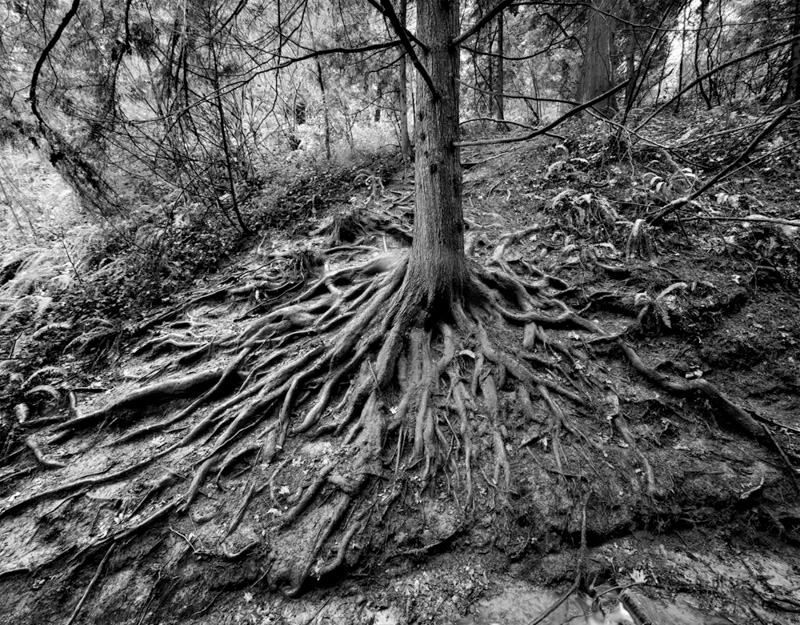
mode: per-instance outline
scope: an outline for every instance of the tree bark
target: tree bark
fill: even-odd
[[[415,137],[415,166],[416,186],[414,236],[406,281],[409,306],[419,306],[432,319],[446,319],[453,314],[453,305],[461,301],[467,278],[467,271],[464,250],[464,226],[462,204],[462,174],[460,162],[460,149],[453,144],[458,138],[459,93],[457,80],[459,75],[459,49],[450,43],[458,33],[458,0],[420,0],[418,7],[418,38],[429,47],[423,59],[437,93],[432,93],[425,81],[417,81]]]
[[[318,84],[321,92],[322,108],[324,115],[325,145],[326,157],[327,161],[331,159],[331,144],[330,121],[326,91],[321,64],[318,57],[316,60],[317,78]]]
[[[627,29],[626,49],[625,52],[626,72],[628,83],[625,93],[625,110],[628,111],[633,107],[633,102],[637,89],[637,75],[635,63],[636,43],[636,33],[633,26],[629,25]],[[631,10],[629,18],[631,22],[635,22],[636,17],[634,11]]]
[[[577,97],[578,101],[585,103],[610,90],[613,86],[614,71],[612,61],[612,50],[616,20],[609,15],[615,10],[616,0],[593,0],[589,14],[583,62]],[[610,96],[595,107],[601,113],[607,116],[613,115],[618,109],[615,96]]]
[[[685,47],[687,28],[687,16],[688,8],[684,7],[682,11],[681,49],[678,73],[678,95],[676,101],[674,114],[677,115],[679,113],[681,102],[681,93],[683,88],[684,74]]]
[[[504,76],[505,72],[504,63],[504,17],[502,12],[497,17],[497,39],[496,53],[498,54],[492,89],[494,91],[492,116],[496,119],[504,121]],[[503,123],[499,123],[496,128],[500,131],[508,131],[507,125]]]
[[[699,56],[702,45],[704,28],[705,28],[705,12],[707,0],[701,0],[698,7],[699,23],[695,38],[694,57],[694,66],[696,77],[701,75],[699,60]],[[710,99],[706,92],[705,88],[701,80],[698,84],[698,89],[701,96],[706,105],[707,110],[710,110],[712,107]]]
[[[404,162],[409,162],[411,154],[408,127],[407,78],[407,64],[406,55],[404,52],[400,58],[398,71],[399,75],[398,104],[399,111],[398,116],[401,152]],[[401,0],[400,4],[399,17],[401,25],[405,28],[407,20],[407,0]]]

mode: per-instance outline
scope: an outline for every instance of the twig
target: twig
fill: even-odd
[[[32,112],[42,127],[47,129],[47,125],[39,110],[37,92],[38,80],[42,69],[50,54],[79,8],[80,0],[73,0],[69,9],[62,19],[53,35],[45,47],[37,61],[32,74],[29,96]]]
[[[82,288],[85,290],[86,287],[74,262],[70,254],[63,236],[63,233],[60,241],[70,264],[72,267],[76,277]]]
[[[94,576],[87,587],[84,593],[71,615],[66,625],[72,625],[75,621],[88,596],[99,579],[105,565],[116,546],[116,541],[113,541],[106,552],[97,569]]]
[[[465,120],[460,122],[460,125],[464,125],[468,123],[483,122],[492,122],[498,124],[506,124],[515,126],[536,132],[537,128],[531,125],[511,120],[500,119],[491,117],[478,117]],[[566,137],[552,133],[543,133],[547,136],[557,139],[564,142]]]
[[[515,0],[502,0],[480,18],[470,27],[458,36],[452,41],[452,45],[457,46],[459,45],[477,33],[490,22],[493,20],[496,15],[504,10],[512,4]]]

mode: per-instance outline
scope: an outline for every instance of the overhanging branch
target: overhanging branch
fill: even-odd
[[[414,66],[420,74],[428,86],[435,100],[439,97],[434,85],[431,77],[417,55],[406,30],[395,12],[390,0],[380,0],[380,5],[383,9],[382,12],[387,18],[409,56]],[[371,4],[376,5],[375,0],[368,0]]]
[[[80,0],[73,0],[72,4],[60,23],[55,32],[43,50],[33,70],[31,85],[29,94],[32,113],[36,118],[41,126],[45,128],[48,127],[39,110],[38,105],[37,91],[38,81],[42,68],[48,57],[79,8]]]
[[[476,23],[453,40],[452,44],[456,46],[459,45],[474,35],[487,25],[490,21],[506,8],[513,4],[515,0],[502,0],[498,4],[476,22]]]
[[[568,119],[608,98],[626,87],[630,80],[626,80],[608,91],[587,102],[576,107],[549,124],[527,135],[516,137],[456,142],[453,145],[457,147],[466,147],[510,143],[526,141],[538,136],[546,134],[551,130]]]
[[[418,46],[421,49],[426,52],[428,51],[428,46],[418,39],[414,34],[401,24],[402,29],[408,39]],[[378,0],[366,0],[371,5],[382,15],[388,18],[390,17]]]

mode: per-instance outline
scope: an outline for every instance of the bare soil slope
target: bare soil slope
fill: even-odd
[[[504,319],[483,316],[479,331],[453,349],[444,330],[429,355],[403,365],[407,375],[442,362],[426,400],[437,410],[408,410],[396,389],[358,402],[358,381],[375,377],[376,363],[315,377],[302,368],[325,350],[325,323],[350,323],[349,306],[391,278],[409,242],[413,185],[398,172],[391,178],[368,177],[361,196],[311,212],[288,229],[270,230],[224,274],[126,330],[103,370],[68,354],[52,367],[21,375],[6,362],[0,494],[0,621],[12,623],[392,623],[437,622],[529,624],[623,617],[639,623],[794,623],[800,612],[800,502],[797,470],[800,447],[800,241],[793,226],[760,220],[722,221],[720,217],[787,217],[786,206],[758,190],[791,182],[787,172],[727,186],[720,201],[696,208],[706,218],[649,226],[640,218],[693,183],[687,173],[645,153],[616,158],[588,132],[563,146],[550,142],[464,156],[468,257],[499,283],[509,275],[538,297],[544,311],[527,309],[512,280],[507,281]],[[225,411],[247,394],[246,410]],[[459,403],[463,386],[478,400]],[[24,401],[35,409],[28,414],[12,411]]]

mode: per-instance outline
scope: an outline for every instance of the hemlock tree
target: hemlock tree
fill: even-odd
[[[584,44],[582,68],[580,74],[577,98],[579,102],[587,102],[601,94],[609,91],[616,81],[614,77],[614,38],[617,21],[613,15],[617,9],[618,0],[592,0],[588,10],[586,38]],[[601,113],[610,116],[618,109],[616,99],[613,95],[596,107]]]

